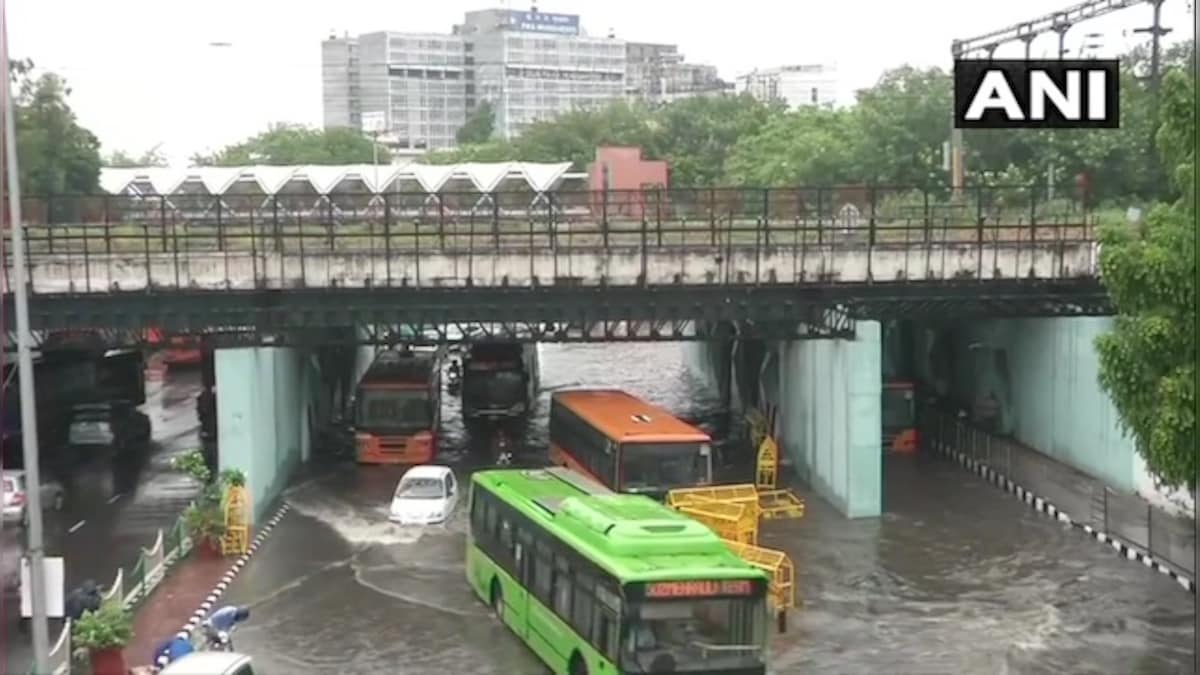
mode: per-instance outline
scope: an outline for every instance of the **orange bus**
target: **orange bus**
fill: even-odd
[[[437,451],[437,433],[440,422],[440,352],[389,350],[380,353],[359,381],[355,403],[355,432],[357,461],[366,464],[419,464],[431,462]]]
[[[711,440],[709,435],[660,408],[619,390],[574,390],[555,393],[552,397],[549,426],[551,462],[591,476],[612,490],[662,497],[671,489],[712,483],[712,463]]]
[[[882,445],[885,453],[912,454],[918,450],[918,435],[916,425],[915,386],[912,382],[892,381],[884,383],[882,391],[881,411],[882,415]]]

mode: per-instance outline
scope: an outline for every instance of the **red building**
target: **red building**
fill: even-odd
[[[669,188],[670,170],[667,161],[643,159],[641,147],[624,147],[602,146],[597,149],[595,161],[588,166],[588,183],[592,193],[592,206],[595,213],[603,213],[610,217],[619,217],[641,219],[647,212],[647,204],[653,210],[656,197],[666,201],[665,191]]]

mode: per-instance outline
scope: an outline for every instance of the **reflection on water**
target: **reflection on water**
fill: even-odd
[[[808,513],[802,521],[773,521],[764,527],[763,545],[787,550],[796,564],[801,608],[792,613],[789,632],[773,638],[772,672],[853,674],[1062,673],[1191,673],[1193,653],[1194,600],[1166,578],[1118,558],[1079,533],[1047,519],[953,465],[934,459],[893,457],[886,460],[884,493],[888,512],[883,518],[848,521],[817,497],[806,493]],[[340,465],[288,491],[296,513],[291,527],[311,529],[290,547],[283,532],[250,568],[262,582],[245,601],[258,601],[273,618],[246,630],[239,643],[271,672],[539,673],[542,668],[471,594],[462,573],[466,523],[462,509],[444,525],[408,529],[387,522],[387,504],[402,469]],[[541,404],[519,438],[525,463],[537,464],[545,454],[549,392],[579,386],[622,388],[713,430],[724,427],[717,397],[687,369],[687,348],[674,344],[543,345]],[[456,397],[448,397],[443,412],[443,451],[438,461],[455,465],[463,475],[490,462],[485,452],[471,452],[469,445],[485,443],[462,428]],[[280,591],[297,572],[271,572],[272,551],[285,551],[288,565],[320,552],[303,582]],[[323,543],[311,528],[331,528],[340,543]]]

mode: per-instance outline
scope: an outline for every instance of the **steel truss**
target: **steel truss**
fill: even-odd
[[[525,333],[545,341],[704,339],[711,324],[736,325],[742,330],[782,339],[845,337],[853,335],[853,321],[913,319],[931,320],[1111,315],[1112,309],[1104,288],[1095,279],[1011,280],[885,284],[857,283],[615,287],[296,289],[285,291],[189,291],[43,295],[31,307],[31,321],[40,341],[57,340],[63,346],[86,339],[91,344],[118,345],[144,343],[144,330],[155,327],[167,335],[238,335],[262,345],[301,334],[321,335],[304,338],[334,344],[353,340],[343,329],[354,326],[383,326],[416,334],[432,329],[440,342],[457,334],[476,333],[519,337]],[[71,339],[47,336],[64,331],[76,331]]]

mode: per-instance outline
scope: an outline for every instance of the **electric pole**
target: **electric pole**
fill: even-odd
[[[6,164],[12,250],[18,357],[18,372],[22,428],[22,442],[27,484],[26,495],[26,510],[28,521],[29,592],[31,600],[34,671],[35,675],[49,675],[49,643],[45,599],[44,557],[42,523],[42,504],[33,367],[31,349],[27,289],[27,276],[15,132],[15,107],[10,69],[9,42],[5,0],[0,0],[0,68],[5,78],[4,103],[4,152]]]

